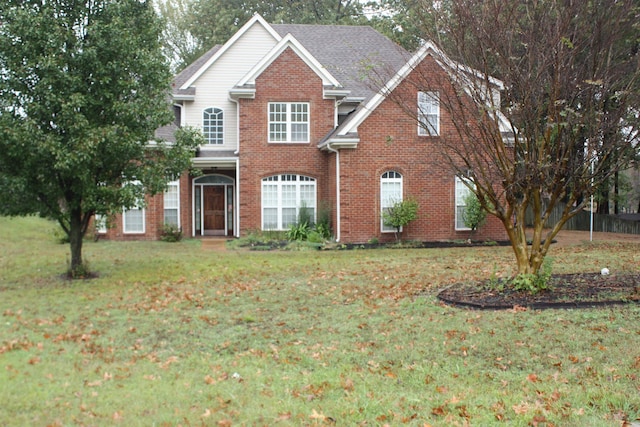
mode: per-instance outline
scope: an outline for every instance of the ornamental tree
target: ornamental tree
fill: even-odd
[[[37,214],[56,220],[69,237],[71,254],[70,275],[76,277],[85,274],[82,255],[82,241],[94,214],[107,215],[132,207],[147,194],[157,193],[189,166],[192,152],[198,139],[192,130],[179,132],[176,143],[152,142],[154,130],[174,120],[168,103],[171,74],[161,51],[160,36],[163,27],[149,3],[137,0],[4,0],[0,8],[0,188],[0,213],[7,215]]]
[[[433,166],[459,176],[469,176],[482,207],[501,221],[511,242],[519,274],[538,274],[555,236],[569,219],[584,209],[596,188],[628,164],[638,140],[640,85],[640,35],[638,2],[633,0],[573,2],[558,0],[525,1],[501,0],[451,0],[441,1],[421,0],[415,7],[422,19],[421,33],[424,39],[440,41],[446,48],[446,56],[436,47],[429,60],[443,72],[424,72],[427,68],[415,67],[409,80],[416,90],[438,94],[439,118],[453,125],[440,134],[433,134],[433,153],[424,154],[437,161]],[[396,99],[417,122],[426,116],[417,111],[416,100]],[[558,221],[550,221],[555,207],[562,207]],[[531,211],[532,223],[525,220],[527,211]],[[529,226],[531,230],[531,245],[527,245]]]

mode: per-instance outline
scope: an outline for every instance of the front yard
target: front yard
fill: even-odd
[[[0,219],[0,314],[0,425],[168,425],[339,425],[400,425],[619,426],[640,419],[640,305],[596,309],[472,311],[441,305],[434,295],[441,289],[466,280],[505,276],[511,273],[512,256],[508,247],[434,249],[271,252],[202,250],[200,241],[188,240],[173,244],[158,242],[86,242],[84,252],[91,268],[99,274],[98,279],[71,282],[61,278],[69,247],[54,243],[51,223],[38,219]],[[640,245],[629,243],[597,243],[552,249],[555,273],[593,272],[607,266],[612,273],[640,271]]]

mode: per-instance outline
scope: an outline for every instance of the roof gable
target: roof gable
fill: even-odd
[[[187,90],[212,64],[226,52],[255,25],[261,25],[276,41],[280,41],[281,37],[259,14],[255,14],[252,18],[235,33],[224,45],[212,52],[208,58],[196,69],[192,69],[190,75],[183,77],[183,83],[177,88],[180,90]],[[191,67],[190,65],[185,71]]]
[[[315,58],[309,52],[293,35],[287,34],[266,56],[251,70],[240,80],[237,86],[254,85],[256,79],[265,69],[269,67],[278,56],[288,48],[292,49],[322,80],[323,85],[335,88],[341,88],[342,86],[338,80]]]
[[[477,71],[456,62],[452,60],[432,42],[428,41],[387,81],[380,90],[357,110],[354,115],[347,120],[334,134],[333,138],[356,134],[358,127],[382,102],[428,55],[433,56],[438,64],[455,79],[461,82],[464,88],[469,78],[479,78],[481,77]],[[504,84],[499,80],[494,78],[490,78],[489,82],[501,90]]]

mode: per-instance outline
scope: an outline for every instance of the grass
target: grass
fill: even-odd
[[[263,252],[202,250],[199,241],[164,242],[86,242],[84,255],[100,277],[85,281],[62,280],[69,246],[55,244],[51,223],[36,218],[0,219],[0,315],[0,425],[96,425],[158,426],[193,425],[340,425],[401,425],[618,426],[640,418],[640,306],[584,310],[475,312],[443,306],[433,297],[439,289],[465,280],[511,275],[512,256],[508,247],[447,249]],[[591,244],[554,250],[554,272],[596,271],[605,266],[614,272],[639,270],[640,260],[638,244]]]

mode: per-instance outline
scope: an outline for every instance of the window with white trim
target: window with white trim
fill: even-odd
[[[212,107],[204,110],[203,113],[203,134],[208,145],[222,145],[224,140],[223,117],[223,109]]]
[[[141,233],[145,233],[145,209],[139,205],[129,209],[123,211],[123,232],[126,234]]]
[[[179,181],[176,180],[168,183],[167,188],[164,193],[164,224],[179,227]]]
[[[455,182],[455,230],[469,230],[471,229],[464,224],[464,215],[466,208],[466,199],[469,194],[471,194],[471,190],[468,185],[474,186],[473,182],[467,178],[461,178],[456,175]]]
[[[434,91],[429,92],[418,92],[417,96],[418,114],[418,135],[423,136],[437,136],[440,132],[439,121],[440,123],[440,110],[439,93]]]
[[[292,225],[296,225],[301,209],[306,209],[310,217],[315,221],[316,209],[316,180],[307,176],[291,174],[281,174],[264,178],[262,181],[262,230],[286,230]]]
[[[268,142],[309,142],[309,103],[269,103],[268,108],[269,133],[268,138]]]
[[[144,233],[145,231],[145,218],[144,199],[137,201],[137,205],[129,209],[123,209],[122,222],[123,220],[123,231],[125,234]],[[140,185],[140,181],[135,181],[131,184],[136,185]]]
[[[397,230],[392,226],[386,225],[384,222],[384,213],[386,212],[397,203],[403,201],[403,178],[401,174],[395,171],[387,171],[381,175],[380,187],[381,195],[381,232],[394,232]]]
[[[94,224],[96,232],[99,233],[104,234],[102,233],[107,233],[107,218],[105,215],[95,214],[94,219]]]

